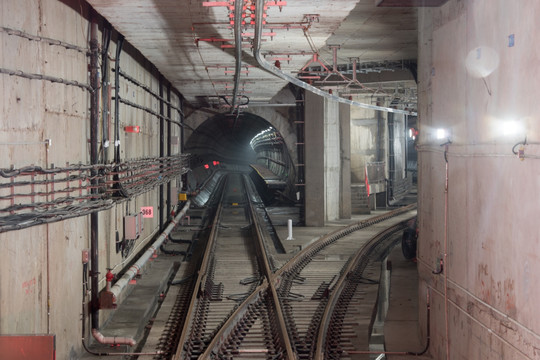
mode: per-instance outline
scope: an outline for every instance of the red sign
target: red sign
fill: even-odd
[[[21,360],[52,360],[56,359],[55,335],[0,335],[0,351],[2,359]]]
[[[141,207],[141,212],[143,216],[143,218],[153,218],[153,206],[147,206],[145,207]]]

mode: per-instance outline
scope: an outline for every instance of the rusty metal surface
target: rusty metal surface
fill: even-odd
[[[48,335],[0,335],[0,356],[2,359],[17,360],[54,360],[56,357],[55,335]]]

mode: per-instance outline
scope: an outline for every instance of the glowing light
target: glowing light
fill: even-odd
[[[448,130],[443,128],[440,128],[436,130],[436,139],[439,140],[448,139],[449,137],[449,132]]]
[[[408,134],[411,139],[415,140],[417,135],[418,135],[418,130],[417,130],[414,128],[409,128]]]
[[[207,164],[205,164],[204,167],[205,169],[209,169],[209,165]]]
[[[506,136],[510,136],[521,135],[525,133],[525,128],[523,123],[519,121],[515,120],[507,120],[505,121],[501,121],[498,126],[498,131],[500,135]]]

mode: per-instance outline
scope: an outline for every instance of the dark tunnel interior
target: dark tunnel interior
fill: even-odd
[[[239,115],[221,114],[209,118],[198,127],[187,140],[184,151],[191,154],[191,173],[192,183],[202,184],[218,163],[219,168],[238,169],[249,169],[249,165],[256,164],[270,170],[283,184],[282,188],[272,191],[258,183],[259,190],[266,191],[264,198],[271,202],[279,198],[288,202],[294,202],[294,186],[296,178],[295,168],[288,149],[282,136],[277,129],[262,117],[246,112]]]

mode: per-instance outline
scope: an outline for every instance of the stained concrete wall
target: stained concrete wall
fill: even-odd
[[[69,220],[31,227],[23,230],[0,233],[0,334],[55,334],[57,359],[75,358],[81,351],[81,304],[89,299],[83,293],[83,280],[82,250],[90,247],[89,216],[83,216]],[[33,164],[40,167],[63,166],[67,163],[89,164],[89,91],[73,86],[0,74],[0,148],[1,158],[0,168],[21,167]],[[0,2],[0,26],[34,35],[52,38],[88,49],[88,7],[78,1],[33,0],[29,1],[8,0]],[[32,41],[17,35],[0,30],[0,68],[46,75],[88,83],[87,73],[89,60],[85,54],[41,41]],[[99,254],[100,288],[104,287],[106,268],[114,268],[113,272],[118,273],[133,257],[135,250],[126,257],[114,249],[116,228],[123,239],[122,217],[128,213],[138,212],[141,206],[154,206],[154,218],[145,220],[145,231],[133,245],[134,249],[142,248],[158,230],[158,188],[99,213]],[[120,139],[122,160],[159,156],[159,123],[155,116],[120,104]],[[124,71],[158,92],[158,73],[145,59],[127,44],[120,62]],[[143,90],[121,78],[120,95],[129,100],[159,112],[159,102]],[[140,134],[128,134],[123,131],[124,126],[141,125]],[[101,324],[105,321],[111,311],[100,311]],[[170,135],[180,136],[180,129],[173,124]],[[171,146],[172,154],[178,154],[181,146],[177,143]],[[44,139],[52,139],[52,145],[48,151],[43,143]],[[115,53],[115,34],[110,50],[111,58]],[[9,206],[9,201],[1,200],[0,209]],[[178,106],[179,98],[173,93],[172,102]],[[179,121],[180,115],[173,110],[173,118]],[[113,157],[110,149],[109,160]]]
[[[419,13],[419,117],[420,131],[419,164],[419,224],[418,265],[420,276],[421,300],[429,290],[432,299],[431,350],[434,359],[538,359],[540,355],[540,318],[537,307],[540,290],[536,285],[540,279],[540,235],[537,217],[540,207],[540,161],[540,130],[538,100],[540,95],[538,70],[540,27],[537,16],[540,12],[540,3],[536,1],[483,0],[467,1],[451,0],[440,8],[422,9]],[[515,119],[526,127],[526,132],[505,136],[498,130],[503,121]],[[448,147],[446,164],[442,144],[446,139],[434,140],[435,129],[441,127],[450,128],[452,144]],[[512,152],[513,145],[524,139],[525,133],[530,144],[524,147],[525,157],[521,162]],[[444,273],[434,276],[440,256],[444,261]],[[445,193],[446,169],[448,169],[448,192]]]

